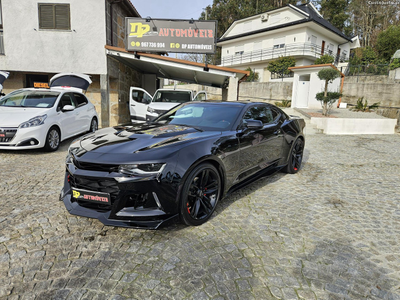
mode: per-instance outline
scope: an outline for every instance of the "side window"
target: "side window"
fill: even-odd
[[[248,119],[259,120],[263,122],[263,124],[267,124],[273,122],[277,116],[278,115],[269,108],[269,107],[262,105],[257,105],[259,106],[254,106],[249,109],[248,110],[245,114],[243,118],[244,119]]]
[[[136,102],[145,104],[149,104],[151,101],[151,97],[149,97],[149,95],[142,91],[133,90],[132,93],[132,99]]]
[[[88,102],[87,98],[84,95],[80,94],[74,93],[74,96],[77,103],[77,107],[79,107],[87,104]]]
[[[72,105],[74,108],[76,107],[75,103],[72,98],[72,95],[70,93],[66,93],[61,97],[57,110],[61,110],[64,106],[68,105]]]

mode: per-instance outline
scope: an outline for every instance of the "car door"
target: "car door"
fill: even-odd
[[[238,133],[238,135],[240,146],[240,163],[238,180],[241,180],[258,172],[272,165],[280,159],[281,155],[281,150],[283,142],[283,134],[280,129],[281,123],[280,119],[276,112],[270,109],[272,108],[266,104],[256,104],[248,109],[243,115],[241,127]],[[258,120],[262,122],[262,127],[255,129],[246,128],[246,120]]]
[[[87,104],[89,103],[87,99],[83,94],[77,93],[73,93],[74,100],[76,105],[75,112],[76,119],[75,120],[77,128],[77,133],[81,133],[85,132],[89,129],[92,116],[91,108],[92,107]]]
[[[199,91],[195,96],[193,99],[193,101],[203,101],[207,100],[207,95],[206,91]]]
[[[152,100],[152,96],[145,90],[141,88],[131,87],[130,90],[130,94],[129,107],[130,111],[131,119],[132,122],[145,121],[146,119],[147,108],[149,104],[150,104]]]
[[[69,137],[77,133],[78,131],[78,124],[76,124],[76,105],[72,93],[64,93],[61,97],[57,106],[57,109],[58,121],[61,127],[62,135],[62,139]],[[75,109],[71,111],[63,111],[63,107],[67,106],[65,105],[70,105],[74,107]]]

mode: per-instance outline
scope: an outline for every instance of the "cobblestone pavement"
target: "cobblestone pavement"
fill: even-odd
[[[63,179],[64,160],[69,141],[63,143],[60,151],[53,153],[38,151],[8,152],[0,150],[0,299],[262,299],[400,299],[400,158],[400,135],[380,136],[328,136],[315,134],[307,136],[304,168],[296,175],[276,174],[269,178],[263,178],[221,201],[212,219],[200,227],[187,227],[177,224],[155,231],[105,227],[97,220],[70,215],[58,199]]]

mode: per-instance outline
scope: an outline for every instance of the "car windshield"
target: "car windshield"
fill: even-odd
[[[4,97],[0,100],[0,106],[19,107],[46,108],[53,107],[56,100],[60,93],[56,92],[46,91],[29,91],[26,90],[22,91],[16,91],[9,94]]]
[[[180,103],[184,103],[192,100],[191,97],[191,92],[189,91],[176,91],[173,90],[169,91],[157,91],[153,99],[153,102],[165,102]]]
[[[224,103],[191,103],[177,106],[165,114],[154,120],[155,123],[181,125],[198,128],[203,130],[222,131],[228,130],[235,121],[242,108],[241,106]]]

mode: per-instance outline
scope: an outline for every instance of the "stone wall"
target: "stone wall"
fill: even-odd
[[[132,17],[132,15],[127,13],[129,10],[123,2],[118,2],[107,0],[106,5],[106,33],[107,45],[110,45],[122,48],[125,48],[124,39],[125,41],[125,17]]]
[[[346,103],[355,104],[360,97],[362,97],[370,103],[380,102],[380,106],[395,107],[400,107],[400,81],[388,76],[380,75],[378,76],[347,76],[344,81],[342,102]]]
[[[287,100],[291,100],[292,94],[292,82],[243,82],[239,84],[239,100],[264,101],[273,103],[276,101]],[[208,99],[213,100],[222,100],[222,89],[213,87],[199,85],[193,84],[186,84],[184,85],[177,85],[177,88],[188,89],[193,90],[197,92],[203,90],[207,92]],[[165,88],[173,88],[173,86],[165,86]]]
[[[102,115],[101,102],[100,81],[100,75],[91,75],[92,84],[89,87],[85,95],[91,103],[95,106],[97,114],[98,114],[99,118],[99,125],[101,125]]]
[[[108,91],[108,98],[103,99],[102,111],[107,114],[107,118],[103,118],[103,122],[101,124],[104,126],[113,126],[130,122],[129,99],[129,92],[130,86],[141,86],[142,82],[142,75],[138,72],[110,57],[107,57],[107,66],[108,82],[105,84]],[[107,0],[106,3],[106,10],[107,44],[125,49],[125,17],[131,17],[130,11],[123,2],[118,2]]]
[[[129,102],[129,91],[131,86],[141,86],[142,80],[142,74],[134,70],[112,58],[109,56],[108,61],[109,86],[108,84],[109,96],[109,126],[116,126],[114,125],[129,123],[130,119]]]
[[[292,90],[293,82],[242,82],[239,86],[239,100],[264,101],[273,103],[276,101],[287,100],[291,100],[292,96]]]

